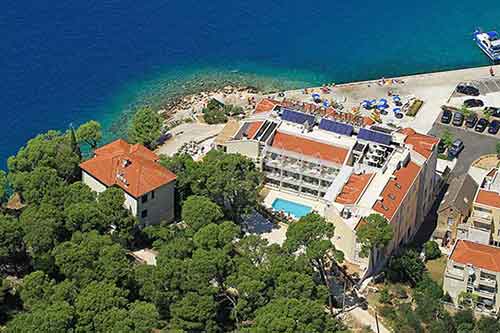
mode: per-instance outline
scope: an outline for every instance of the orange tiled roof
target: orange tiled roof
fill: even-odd
[[[410,128],[401,129],[401,133],[407,135],[406,140],[405,138],[405,143],[413,146],[413,150],[425,157],[428,158],[431,156],[434,146],[439,143],[439,139],[435,137],[418,133],[414,130]]]
[[[158,164],[157,162],[159,158],[156,154],[139,144],[131,145],[120,139],[111,143],[96,150],[93,158],[80,164],[82,169],[108,187],[116,185],[136,198],[176,179],[175,174]],[[126,166],[124,161],[128,161]]]
[[[347,182],[343,187],[340,193],[337,197],[335,201],[342,204],[352,204],[356,203],[371,179],[373,174],[364,174],[360,175],[352,174],[349,178]]]
[[[248,128],[246,132],[247,136],[247,138],[252,139],[256,133],[257,131],[260,127],[262,125],[263,121],[255,121],[257,122],[252,122]]]
[[[381,194],[383,200],[377,200],[373,208],[376,211],[384,216],[390,221],[393,217],[417,176],[421,169],[418,165],[411,161],[407,165],[394,172],[395,179],[391,179],[386,185]]]
[[[255,108],[255,113],[263,113],[272,111],[276,105],[279,105],[279,103],[280,102],[269,99],[266,98],[257,103],[256,107]]]
[[[476,197],[475,202],[484,205],[493,207],[500,208],[500,194],[497,193],[492,191],[488,191],[483,189],[480,189]]]
[[[465,240],[458,240],[456,245],[450,257],[454,261],[465,265],[470,264],[475,267],[484,269],[495,272],[500,272],[500,248],[482,244],[480,244]]]
[[[371,117],[365,116],[363,118],[363,125],[367,126],[375,124],[375,121],[370,118]]]
[[[323,143],[308,139],[302,138],[297,136],[276,132],[272,145],[272,146],[280,149],[287,150],[329,161],[339,164],[343,164],[348,154],[348,150],[346,149]]]

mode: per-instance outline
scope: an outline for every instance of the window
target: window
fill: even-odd
[[[154,189],[151,193],[151,199],[155,199],[155,192]]]
[[[144,218],[148,216],[148,211],[147,210],[143,210],[141,213],[141,217]]]
[[[448,223],[447,221],[448,225],[448,226],[452,226],[454,221],[455,220],[451,217],[448,217]]]
[[[146,203],[148,200],[148,194],[146,194],[141,197],[141,201],[142,203]]]
[[[476,206],[474,206],[474,210],[482,212],[486,212],[487,213],[492,214],[492,211],[489,209],[484,208]]]

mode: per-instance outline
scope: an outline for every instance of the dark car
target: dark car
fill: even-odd
[[[500,118],[500,108],[492,107],[486,107],[484,111],[489,113],[492,117],[499,118]]]
[[[473,128],[475,125],[478,119],[478,118],[477,114],[473,113],[472,113],[466,117],[465,123],[468,128]]]
[[[437,149],[438,153],[441,154],[445,152],[446,148],[445,143],[444,145],[443,141],[439,141]]]
[[[458,85],[456,89],[457,92],[467,95],[472,96],[479,96],[480,94],[479,89],[478,89],[475,87],[468,85]]]
[[[452,112],[448,110],[444,110],[442,115],[441,118],[441,122],[447,124],[449,124],[451,121],[452,116]]]
[[[480,118],[475,127],[475,131],[478,132],[484,132],[484,131],[488,125],[489,124],[488,120],[484,119],[485,118]]]
[[[463,114],[459,112],[455,112],[453,115],[453,119],[452,124],[459,127],[463,125],[464,120],[464,116]]]
[[[464,106],[469,108],[476,107],[482,107],[484,106],[484,102],[482,100],[476,99],[468,99],[464,101]]]
[[[500,128],[500,121],[498,120],[494,120],[490,122],[488,129],[488,133],[493,134],[497,134]]]
[[[463,149],[464,149],[464,145],[462,141],[460,139],[456,139],[451,146],[448,151],[448,156],[452,158],[458,157],[458,156]]]

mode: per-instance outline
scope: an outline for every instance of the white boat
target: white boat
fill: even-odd
[[[500,61],[500,34],[495,31],[483,32],[479,29],[474,32],[474,39],[479,48],[493,61],[496,62]]]

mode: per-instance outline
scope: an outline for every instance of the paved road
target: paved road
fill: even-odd
[[[437,121],[433,126],[429,133],[438,137],[440,137],[445,130],[448,129],[455,139],[461,139],[464,143],[465,147],[459,156],[457,163],[452,175],[459,176],[466,173],[470,167],[473,161],[483,155],[488,154],[495,153],[495,147],[499,139],[489,135],[481,134],[462,128],[452,126],[442,125]]]

